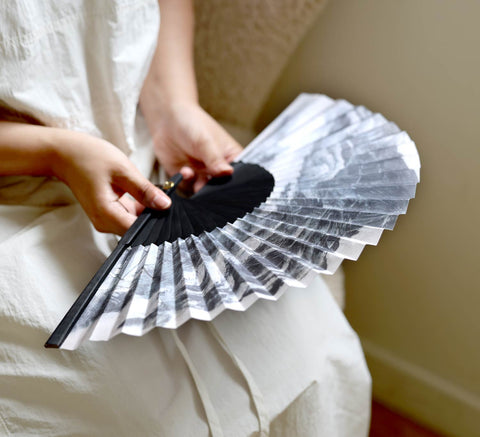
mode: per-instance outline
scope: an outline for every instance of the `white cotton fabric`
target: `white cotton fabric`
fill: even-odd
[[[0,176],[0,436],[155,436],[178,437],[218,435],[242,437],[259,435],[259,417],[265,437],[367,436],[369,417],[370,379],[358,340],[320,276],[306,289],[289,289],[278,302],[258,302],[245,313],[223,312],[212,324],[192,320],[175,332],[159,328],[140,338],[119,336],[106,343],[88,342],[75,352],[43,349],[43,343],[117,242],[114,237],[95,232],[83,211],[63,183],[45,178]],[[79,130],[108,139],[127,153],[134,151],[133,160],[147,175],[152,163],[151,141],[142,116],[135,113],[139,91],[155,46],[159,22],[158,8],[154,0],[83,1],[79,0],[50,1],[22,0],[2,3],[0,22],[0,100],[4,106],[32,115],[45,124]]]
[[[135,148],[133,136],[136,107],[142,82],[155,47],[159,24],[158,6],[155,0],[120,0],[112,1],[78,0],[54,1],[20,0],[2,2],[0,42],[2,67],[0,71],[0,99],[8,106],[25,113],[33,115],[46,125],[69,128],[104,137],[126,152],[130,152]]]

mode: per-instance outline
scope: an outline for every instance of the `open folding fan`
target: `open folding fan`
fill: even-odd
[[[321,95],[302,94],[249,145],[237,159],[233,176],[212,180],[189,200],[173,193],[180,177],[175,177],[164,188],[172,197],[172,207],[167,211],[145,210],[87,286],[46,343],[47,347],[74,349],[84,340],[107,340],[119,333],[142,335],[155,327],[175,328],[191,318],[210,320],[225,309],[245,310],[259,298],[277,300],[287,286],[304,287],[313,273],[333,273],[344,259],[357,259],[365,244],[376,244],[383,230],[393,228],[398,215],[406,212],[408,201],[414,196],[419,177],[420,161],[413,141],[394,124],[362,107]]]

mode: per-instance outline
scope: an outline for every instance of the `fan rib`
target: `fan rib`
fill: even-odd
[[[206,290],[215,289],[221,301],[221,309],[243,310],[245,309],[232,288],[228,283],[224,275],[215,261],[211,257],[199,238],[194,236],[187,241],[190,252],[195,252],[199,258],[203,261],[199,266],[197,273],[201,278],[202,289]]]
[[[138,279],[125,316],[117,325],[116,330],[126,334],[139,336],[144,334],[144,324],[138,322],[145,320],[147,316],[150,303],[154,295],[154,280],[157,269],[156,264],[158,256],[158,247],[152,243],[147,248],[146,258]]]
[[[119,281],[120,281],[122,273],[125,269],[134,252],[131,248],[127,248],[121,255],[117,261],[88,304],[83,310],[75,324],[69,332],[60,346],[63,349],[71,350],[75,349],[86,339],[90,337],[90,333],[94,330],[96,325]]]
[[[243,260],[239,259],[230,252],[229,248],[224,245],[222,241],[215,237],[214,233],[205,233],[199,237],[211,256],[216,260],[220,257],[230,269],[232,274],[228,276],[228,280],[235,281],[231,285],[239,298],[244,303],[245,297],[252,293],[258,298],[268,299],[272,300],[284,282],[270,274],[269,278],[269,289],[257,278],[255,270],[258,270],[258,266],[254,265],[255,268],[253,272],[249,270]]]
[[[356,260],[359,256],[363,249],[365,244],[358,241],[336,236],[336,237],[303,227],[297,227],[284,222],[274,227],[266,227],[251,221],[247,217],[236,221],[233,225],[238,227],[244,231],[254,235],[259,238],[268,241],[280,239],[279,245],[286,239],[291,238],[299,241],[307,245],[310,245],[335,254],[345,259]]]
[[[122,322],[127,311],[133,294],[144,265],[148,249],[142,246],[138,246],[132,250],[133,254],[129,260],[125,268],[120,275],[120,278],[109,298],[107,303],[94,328],[90,334],[90,339],[96,341],[105,341],[114,336],[118,324]]]

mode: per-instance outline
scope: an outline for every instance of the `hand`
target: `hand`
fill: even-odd
[[[221,176],[231,174],[234,169],[228,164],[241,152],[242,147],[207,113],[196,103],[188,101],[171,104],[157,113],[154,125],[150,127],[153,135],[156,155],[160,163],[169,175],[181,172],[185,180],[189,182],[195,192],[199,190],[212,176]]]
[[[53,174],[65,182],[71,189],[97,230],[101,232],[110,232],[123,235],[133,223],[139,214],[146,206],[156,209],[164,209],[169,207],[171,203],[170,198],[141,174],[124,153],[108,142],[82,133],[63,130],[58,129],[56,138],[52,166]],[[123,194],[130,193],[134,199]]]

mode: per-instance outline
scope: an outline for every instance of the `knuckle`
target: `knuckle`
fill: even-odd
[[[156,188],[153,184],[148,181],[141,182],[139,188],[141,193],[142,203],[148,202],[152,200],[155,197],[156,193]]]
[[[109,232],[110,228],[107,223],[112,219],[112,214],[110,210],[106,207],[100,204],[97,208],[90,213],[90,219],[93,225],[97,231],[102,232]]]
[[[104,221],[99,218],[95,216],[91,216],[93,217],[90,217],[92,223],[95,229],[100,232],[106,232],[106,227]]]
[[[108,231],[107,227],[103,221],[96,218],[91,218],[92,223],[95,229],[100,232],[106,232]]]
[[[203,153],[201,154],[208,152],[213,147],[213,143],[212,138],[208,135],[204,133],[199,133],[196,137],[192,143],[192,150],[197,153]]]

